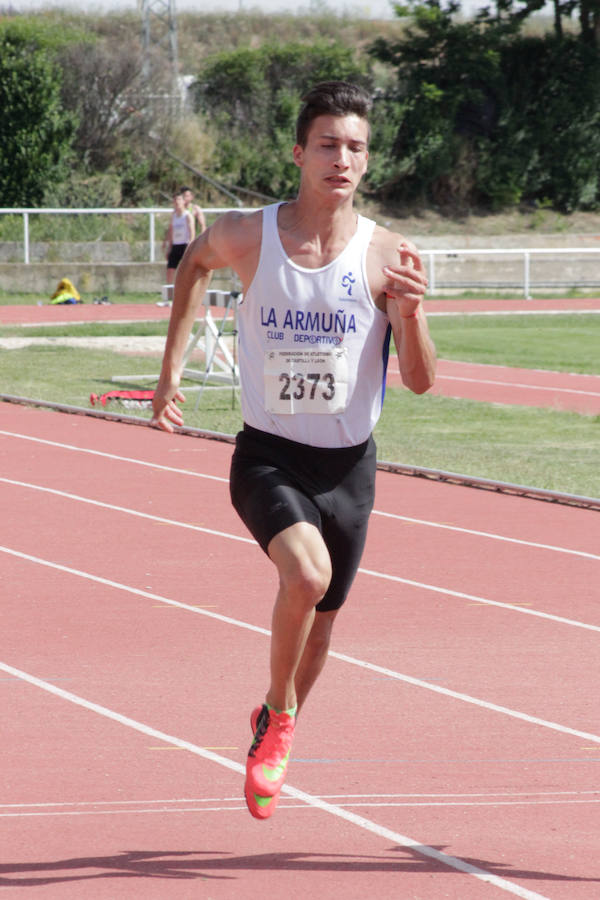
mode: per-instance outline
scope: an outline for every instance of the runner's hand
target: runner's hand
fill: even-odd
[[[399,265],[395,266],[387,265],[382,269],[388,281],[384,289],[388,299],[396,303],[399,314],[403,317],[410,317],[416,313],[425,293],[428,283],[423,264],[419,255],[412,247],[402,244],[397,249],[399,257]]]
[[[175,389],[174,393],[160,391],[160,384],[153,396],[153,416],[149,424],[170,433],[174,432],[174,425],[179,426],[183,425],[183,416],[181,411],[177,405],[177,401],[183,403],[185,402],[185,397],[181,390]],[[168,396],[172,393],[171,397]]]

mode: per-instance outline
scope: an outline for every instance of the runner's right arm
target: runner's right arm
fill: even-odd
[[[153,399],[153,417],[150,424],[169,432],[173,432],[173,425],[181,425],[184,419],[175,401],[183,402],[185,398],[179,388],[181,377],[183,359],[191,331],[208,288],[214,270],[231,266],[236,268],[236,261],[245,250],[252,233],[248,218],[235,212],[226,214],[190,243],[178,267],[174,287],[174,296],[160,377]]]

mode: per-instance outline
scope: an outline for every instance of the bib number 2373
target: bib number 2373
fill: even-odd
[[[315,414],[333,414],[341,412],[346,408],[348,397],[348,367],[345,347],[326,350],[291,350],[269,351],[265,353],[264,375],[265,389],[265,404],[267,411],[277,414],[311,413]]]

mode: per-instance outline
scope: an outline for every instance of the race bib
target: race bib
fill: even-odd
[[[279,414],[311,413],[316,414],[334,414],[344,411],[348,401],[348,366],[346,348],[337,348],[325,350],[270,350],[265,352],[264,367],[265,407],[268,412]]]

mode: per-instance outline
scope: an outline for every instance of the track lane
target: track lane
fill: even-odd
[[[129,676],[125,692],[122,683],[117,683],[119,669],[118,662],[119,656],[117,648],[128,645],[128,639],[135,642],[137,657],[146,656],[149,648],[146,644],[148,637],[148,632],[142,632],[145,639],[141,639],[136,614],[129,625],[121,604],[118,604],[118,615],[115,616],[110,599],[106,597],[104,608],[98,610],[95,603],[88,605],[82,591],[79,596],[71,602],[79,608],[83,602],[87,612],[90,647],[81,646],[81,636],[78,637],[78,656],[88,661],[93,653],[94,634],[97,638],[98,633],[94,627],[94,609],[97,609],[98,625],[106,632],[106,621],[119,619],[119,626],[110,634],[104,634],[101,645],[110,649],[109,659],[102,658],[101,665],[96,669],[97,674],[91,677],[94,693],[113,698],[117,698],[122,705],[124,699],[128,698],[131,705],[133,694],[135,707],[138,711],[144,709],[145,704],[149,704],[148,693],[148,686],[142,686],[139,680]],[[70,682],[69,689],[81,687],[84,681],[90,679],[90,672],[82,672],[76,655],[63,646],[60,655],[51,662],[60,667],[64,677]],[[170,696],[168,681],[159,678],[157,683],[162,685],[160,693],[152,698],[152,714],[155,723],[163,715],[173,717],[171,710],[175,708],[175,696]],[[322,743],[316,727],[311,734],[307,731],[303,732],[309,740],[308,748],[312,761],[312,772],[302,765],[301,777],[304,782],[316,777],[317,785],[322,777],[322,770],[321,760],[314,758],[314,751],[316,747],[321,748]],[[388,807],[383,810],[379,806],[369,809],[370,804],[367,797],[367,809],[361,807],[362,814],[377,811],[378,819],[384,829],[394,828],[399,812],[399,808]],[[369,781],[376,791],[380,785],[385,788],[394,767],[393,760],[389,766],[386,760],[382,760],[387,764],[377,766],[375,771],[369,771]],[[368,757],[370,741],[368,731],[364,736],[363,742],[357,741],[357,735],[345,728],[346,744],[354,754],[364,752]],[[344,777],[339,781],[342,792],[349,778],[357,777],[364,773],[364,760],[361,764],[360,759],[353,763],[351,758],[348,765],[337,767],[342,769]],[[427,706],[428,716],[433,715],[439,726],[450,733],[454,730],[447,718],[447,707],[440,703],[440,710],[444,709],[446,714],[441,718],[435,715],[436,711],[429,702]],[[64,620],[56,624],[62,629],[68,627],[68,623],[73,623],[73,612],[68,608],[68,604],[62,603],[60,613]],[[495,862],[491,858],[478,860],[487,866],[487,871],[499,872],[503,875],[514,874],[514,869],[507,873]],[[381,700],[386,703],[386,693],[398,700],[397,691],[390,692],[389,685],[384,684]],[[344,741],[337,740],[335,744],[337,755],[345,750]],[[474,736],[471,746],[472,752],[476,754],[479,741]],[[335,788],[340,789],[335,778],[328,783],[329,790]],[[534,753],[534,743],[529,735],[528,751]],[[464,746],[465,736],[457,734],[460,748]],[[488,732],[487,728],[478,728],[476,734],[482,735]],[[300,739],[297,752],[302,753],[304,745]],[[406,825],[405,809],[401,812],[402,822]],[[411,697],[407,692],[407,709],[411,708],[410,703]],[[207,641],[208,645],[214,647],[219,646],[216,642]],[[181,682],[177,681],[177,685],[172,685],[171,692],[175,691]],[[464,897],[471,896],[469,889],[465,888]],[[445,853],[450,852],[451,846],[445,846]],[[415,782],[414,773],[410,783],[414,787]],[[484,811],[489,819],[490,812],[489,808]],[[497,748],[497,752],[501,753],[502,749],[500,743]],[[218,718],[218,710],[213,711],[217,714],[210,719]],[[365,679],[359,679],[356,684],[363,683]],[[225,692],[229,693],[228,686],[224,685]],[[115,655],[111,665],[110,655]],[[125,713],[131,714],[131,706]],[[181,707],[183,698],[178,698]],[[484,720],[490,714],[484,713]],[[299,769],[301,762],[294,768]],[[505,732],[505,740],[509,736]],[[112,744],[108,740],[108,748]],[[459,845],[453,842],[455,848]],[[331,762],[338,762],[335,758]],[[227,718],[231,723],[231,717]],[[403,762],[403,768],[407,768]],[[100,680],[97,673],[101,675]]]
[[[377,697],[377,717],[389,710],[396,729],[392,746],[382,745],[384,760],[375,770],[369,765],[368,782],[370,806],[356,809],[364,814],[371,814],[386,827],[404,834],[411,834],[486,865],[496,872],[544,892],[549,889],[553,897],[592,897],[595,875],[590,860],[594,806],[584,791],[590,790],[597,764],[590,751],[573,749],[576,738],[548,733],[546,729],[498,717],[493,711],[473,708],[459,702],[407,684],[384,678],[381,674],[351,669],[343,661],[333,658],[328,665],[327,676],[316,688],[315,701],[306,711],[306,728],[300,729],[295,751],[299,760],[294,764],[303,788],[314,786],[322,791],[324,770],[327,774],[327,793],[337,787],[342,795],[359,792],[365,779],[365,759],[373,758],[371,730],[364,721],[365,711],[371,708],[373,696]],[[36,654],[35,661],[45,667],[51,662],[54,643],[58,648],[55,660],[81,680],[80,686],[99,690],[103,697],[125,699],[132,709],[148,710],[150,714],[171,724],[189,728],[191,704],[196,700],[199,721],[204,721],[205,712],[197,697],[187,703],[174,701],[173,691],[186,691],[188,680],[196,683],[194,664],[173,656],[170,649],[178,650],[184,634],[186,643],[201,630],[209,639],[196,648],[195,664],[208,672],[207,683],[209,688],[214,673],[220,696],[226,695],[226,714],[219,709],[215,714],[219,724],[225,726],[233,708],[239,707],[239,667],[244,672],[249,694],[254,686],[262,691],[263,673],[255,660],[257,651],[263,659],[267,648],[266,638],[249,632],[239,641],[230,632],[225,646],[235,647],[236,671],[223,678],[222,640],[214,638],[220,631],[206,625],[207,620],[202,617],[202,628],[189,624],[191,613],[163,609],[155,610],[163,616],[158,635],[154,624],[146,634],[140,623],[147,622],[146,601],[134,600],[121,594],[115,599],[111,590],[93,585],[93,596],[87,597],[87,588],[78,587],[73,595],[73,576],[57,575],[60,581],[52,582],[46,569],[36,574],[32,586],[24,574],[30,567],[20,561],[10,583],[23,585],[14,605],[14,651],[22,657],[28,652]],[[239,614],[246,612],[258,623],[265,625],[270,609],[273,586],[269,565],[257,548],[243,543],[235,544],[236,565],[242,578],[237,582],[231,575],[231,543],[222,560],[218,547],[219,538],[194,534],[173,526],[155,524],[139,530],[125,514],[88,506],[77,508],[72,500],[47,497],[32,507],[31,500],[24,500],[26,492],[11,495],[11,509],[25,509],[25,526],[10,525],[8,537],[25,541],[31,530],[31,510],[35,509],[39,525],[35,543],[38,551],[45,548],[57,559],[67,560],[82,559],[84,564],[96,559],[100,568],[110,565],[141,582],[170,586],[173,593],[197,602],[198,588],[218,583],[218,599],[223,611]],[[468,680],[481,677],[477,662],[494,670],[498,659],[504,660],[511,635],[510,627],[500,634],[502,651],[491,657],[483,651],[489,643],[490,622],[480,649],[470,650],[476,661],[469,661],[469,645],[460,639],[454,643],[444,633],[443,622],[456,617],[456,610],[445,602],[435,606],[440,615],[438,633],[428,631],[432,624],[431,617],[418,618],[426,605],[421,591],[387,586],[373,595],[372,582],[362,574],[357,581],[356,592],[339,622],[335,643],[335,651],[352,651],[357,640],[363,657],[368,650],[378,661],[400,657],[432,677],[435,673],[424,671],[425,666],[435,665]],[[371,795],[386,792],[375,790],[390,781],[399,787],[399,794],[430,793],[432,784],[444,786],[444,793],[478,793],[495,790],[526,794],[529,801],[509,806],[488,803],[480,807],[430,807],[425,805],[381,807]],[[132,506],[140,502],[148,503],[148,472],[143,482],[131,484],[131,464],[107,460],[107,470],[100,469],[100,460],[96,459],[93,473],[74,464],[71,450],[65,455],[64,470],[61,474],[55,458],[51,477],[58,483],[64,479],[72,488],[102,490],[108,485],[120,492],[120,503],[124,503],[124,494],[133,491]],[[40,642],[40,629],[34,621],[40,607],[39,591],[47,586],[51,597],[60,596],[65,625],[74,630],[72,643],[63,648],[57,630],[52,641]],[[414,863],[411,874],[401,865],[392,872],[402,872],[402,883],[416,898],[423,889],[423,875],[434,892],[427,897],[447,896],[449,882],[447,873],[436,870],[433,880],[428,864],[409,854]],[[570,829],[579,855],[571,866],[556,869],[544,849],[550,846],[551,823],[557,821],[557,815]],[[203,509],[221,510],[223,483],[202,480]],[[465,879],[465,888],[458,887],[460,898],[487,896],[491,889],[462,875],[451,873],[451,886],[463,884],[455,879]],[[100,667],[106,653],[111,665],[102,667],[102,680],[98,685],[89,672],[75,669],[78,652],[81,660],[97,660]],[[565,804],[535,802],[534,794],[556,791],[560,785],[571,791],[571,800]],[[393,538],[392,547],[397,548],[398,537],[390,533],[390,522],[373,534],[378,553],[387,534],[388,545],[386,559],[397,559],[397,551],[391,549],[389,539]],[[163,670],[149,689],[143,682],[143,674],[164,651],[167,655]],[[474,519],[485,517],[479,503],[501,498],[450,486],[455,497],[467,495],[477,497]],[[168,512],[172,504],[179,502],[180,508],[187,509],[189,487],[166,491]],[[564,698],[568,693],[549,672],[542,671],[548,693]],[[407,617],[413,617],[414,646],[394,642],[393,635],[406,634]],[[130,432],[144,436],[137,453],[146,456],[148,446],[148,433],[125,426],[110,426],[118,429],[120,435]],[[30,643],[23,633],[24,609],[29,603],[34,611]],[[385,633],[370,632],[366,627],[373,617],[373,601],[378,604],[378,624],[386,623]],[[273,820],[273,834],[294,840],[294,829]],[[407,557],[416,560],[425,539],[417,533],[415,543],[409,543]],[[356,840],[362,850],[371,839],[363,835],[357,840],[351,827],[341,829],[351,843]],[[90,620],[89,634],[76,633],[76,625],[84,610]],[[190,566],[202,566],[203,584],[190,583]],[[247,740],[246,724],[237,713],[234,717],[241,736],[240,744]],[[393,877],[391,872],[385,873],[380,853],[375,869],[376,877]],[[246,837],[252,832],[246,813],[242,811],[241,829]],[[138,645],[135,655],[117,652],[119,639],[125,647]],[[456,551],[453,541],[456,535],[443,532],[442,545],[451,537],[449,559]],[[415,527],[404,522],[399,528],[402,542]],[[494,518],[494,524],[512,525],[512,515]],[[581,677],[593,676],[588,667],[575,669],[581,686]],[[93,645],[105,631],[108,651]],[[316,860],[310,858],[306,868],[298,870],[307,879]],[[184,624],[173,619],[170,626],[163,617],[186,615]],[[133,538],[137,541],[135,555],[125,556]],[[513,510],[530,505],[541,507],[532,501],[521,501]],[[543,686],[538,685],[532,700],[538,702]],[[509,616],[507,611],[493,610],[494,623],[497,616]],[[156,565],[159,553],[164,553],[165,567]],[[577,510],[587,523],[593,513]],[[2,492],[24,490],[3,484]],[[190,562],[189,567],[181,566],[180,560],[186,554]],[[39,464],[44,455],[28,462],[29,467]],[[539,646],[541,654],[550,639],[545,637]],[[406,481],[395,476],[388,476],[393,484]],[[406,862],[408,850],[395,851]],[[254,858],[257,848],[253,839],[250,857]],[[497,842],[499,835],[504,835],[500,854]],[[462,539],[473,541],[482,539],[463,535]],[[348,728],[348,720],[363,727]],[[535,830],[530,833],[527,822],[534,822]],[[582,698],[573,696],[573,709]],[[347,888],[352,880],[341,876]],[[513,671],[518,670],[517,660],[512,660]],[[384,493],[389,496],[390,489],[386,481]],[[323,716],[328,721],[327,729],[322,727]],[[457,655],[463,660],[455,670]],[[527,845],[523,845],[523,833],[528,835]],[[419,524],[415,531],[429,530]],[[211,667],[210,656],[213,651],[216,655]],[[381,851],[381,840],[373,844]],[[167,473],[161,471],[160,479],[167,478]],[[506,677],[510,688],[510,667]],[[489,539],[483,539],[486,544],[495,546]],[[577,662],[583,659],[580,647]],[[160,483],[152,475],[155,488]],[[313,829],[319,830],[318,817]],[[417,483],[416,479],[405,479],[409,483]],[[123,676],[124,668],[132,677]],[[501,694],[505,687],[500,685],[498,690]],[[520,517],[514,516],[515,527]],[[572,527],[568,539],[574,537]],[[568,643],[572,644],[570,628]],[[178,678],[183,668],[183,680]]]

